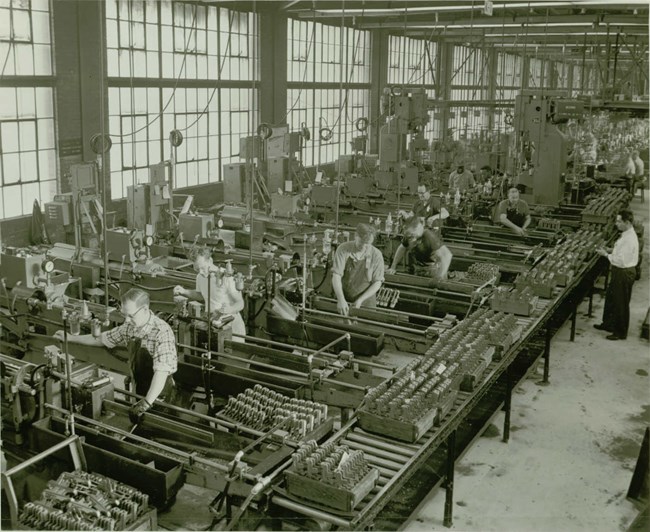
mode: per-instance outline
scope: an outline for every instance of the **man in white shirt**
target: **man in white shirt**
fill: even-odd
[[[626,339],[629,325],[629,306],[632,289],[636,275],[636,267],[639,257],[639,244],[637,235],[633,227],[633,214],[630,210],[624,209],[617,215],[616,222],[617,229],[622,232],[611,251],[604,248],[599,248],[595,251],[609,260],[611,275],[607,290],[603,315],[602,323],[593,325],[597,329],[612,333],[606,337],[609,341]]]
[[[636,150],[632,152],[632,159],[635,167],[635,171],[634,175],[637,181],[643,180],[644,174],[644,162],[640,157],[639,152]]]

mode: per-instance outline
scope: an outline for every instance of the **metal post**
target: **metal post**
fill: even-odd
[[[443,525],[449,529],[453,524],[453,498],[455,455],[456,432],[454,429],[447,438],[447,460],[446,483],[446,490]]]
[[[511,374],[510,369],[510,365],[508,365],[505,371],[506,387],[505,397],[504,402],[504,408],[505,414],[504,419],[503,438],[502,442],[508,443],[509,438],[511,415],[512,382]]]
[[[72,397],[72,389],[71,376],[72,366],[71,359],[68,348],[68,324],[67,315],[64,315],[63,320],[63,344],[65,352],[66,376],[66,387],[67,407],[70,417],[70,430],[72,435],[75,435],[75,427],[73,406]]]
[[[593,300],[594,284],[594,280],[592,280],[589,290],[589,299],[588,312],[587,316],[590,318],[592,317],[593,305]]]
[[[576,324],[577,320],[578,301],[576,301],[573,308],[571,319],[571,325],[570,340],[572,343],[575,339]]]
[[[544,370],[543,379],[541,382],[542,385],[549,385],[549,376],[550,354],[550,345],[552,336],[551,331],[550,324],[547,324],[545,335],[544,360]]]

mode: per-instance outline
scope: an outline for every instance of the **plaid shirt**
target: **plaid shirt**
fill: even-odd
[[[167,372],[171,374],[176,372],[178,359],[174,334],[170,326],[152,313],[150,319],[141,329],[129,323],[125,323],[101,334],[101,339],[104,345],[110,349],[118,345],[127,345],[130,340],[141,338],[141,346],[149,351],[153,358],[153,370]]]

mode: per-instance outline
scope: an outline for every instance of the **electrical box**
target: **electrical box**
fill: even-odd
[[[144,230],[148,222],[148,217],[151,207],[149,195],[148,185],[127,186],[127,226],[131,228]]]
[[[301,199],[300,195],[282,195],[275,193],[271,193],[271,207],[278,217],[288,217],[300,210],[299,204]]]
[[[16,284],[20,283],[22,287],[32,288],[36,287],[35,278],[46,275],[40,266],[45,259],[45,254],[23,255],[10,255],[2,252],[1,262],[2,266],[2,275],[6,282],[8,288],[13,288]]]
[[[330,207],[334,208],[339,194],[339,187],[335,185],[313,185],[311,191],[311,201],[310,205],[313,207]]]
[[[71,208],[71,201],[66,201],[56,200],[51,202],[45,203],[45,212],[46,224],[50,223],[63,226],[67,226],[73,223]]]
[[[71,190],[76,193],[89,188],[97,189],[97,166],[93,163],[85,163],[81,164],[74,164],[70,166],[71,180]]]
[[[400,161],[400,152],[403,159],[408,155],[405,148],[405,135],[401,135],[396,133],[382,133],[380,140],[380,151],[379,158],[381,162],[395,162]]]
[[[273,157],[268,160],[268,182],[267,186],[270,193],[277,192],[278,189],[285,191],[285,180],[291,180],[289,169],[289,159],[286,157]]]
[[[229,203],[239,203],[243,202],[246,196],[246,163],[234,163],[234,164],[223,165],[223,180],[224,184],[223,188],[224,192],[224,202]]]
[[[396,176],[395,172],[389,171],[378,171],[374,174],[376,179],[378,188],[383,189],[391,188],[397,185]]]
[[[116,261],[134,262],[137,259],[136,248],[140,248],[143,244],[144,233],[141,230],[131,231],[129,229],[120,227],[120,228],[107,229],[106,234],[106,249],[110,259]]]
[[[340,172],[341,175],[347,175],[351,174],[354,170],[354,160],[353,156],[349,155],[341,155],[337,162],[337,172]]]
[[[214,228],[214,216],[211,214],[183,214],[179,216],[179,232],[183,234],[183,239],[186,241],[193,240],[196,238],[204,238],[208,236],[208,232]]]
[[[402,190],[401,192],[404,193],[408,192],[412,194],[416,194],[418,185],[418,167],[407,167],[402,170],[402,180],[401,184]]]
[[[261,159],[262,153],[262,139],[257,136],[253,136],[249,137],[245,137],[240,139],[240,150],[239,157],[243,159],[252,159],[256,158]]]
[[[150,184],[164,185],[168,184],[167,170],[168,166],[164,163],[160,163],[158,164],[149,166],[149,180]]]
[[[291,133],[287,133],[284,138],[284,153],[288,155],[293,154],[301,150],[303,144],[303,138],[300,132],[295,132]]]
[[[564,100],[553,100],[551,106],[551,121],[556,124],[565,122],[571,119],[581,118],[584,114],[584,102],[577,100],[566,99]]]

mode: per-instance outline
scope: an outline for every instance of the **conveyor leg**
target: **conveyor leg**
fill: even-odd
[[[510,425],[511,417],[511,407],[512,387],[512,383],[510,371],[510,367],[508,366],[505,371],[506,386],[506,390],[504,404],[504,409],[505,413],[504,418],[503,442],[507,443],[509,440]]]
[[[587,316],[590,318],[592,317],[593,305],[594,282],[592,281],[589,292],[589,301],[588,312]]]
[[[570,340],[571,342],[575,341],[575,336],[577,317],[578,301],[574,306],[571,318],[571,325]]]
[[[550,347],[552,334],[550,324],[546,326],[545,335],[544,360],[544,367],[543,378],[539,384],[545,385],[549,385],[549,377],[550,355]]]
[[[445,527],[451,527],[453,524],[453,492],[454,482],[455,460],[456,431],[454,429],[447,438],[447,461],[446,484],[446,492],[443,523]]]

